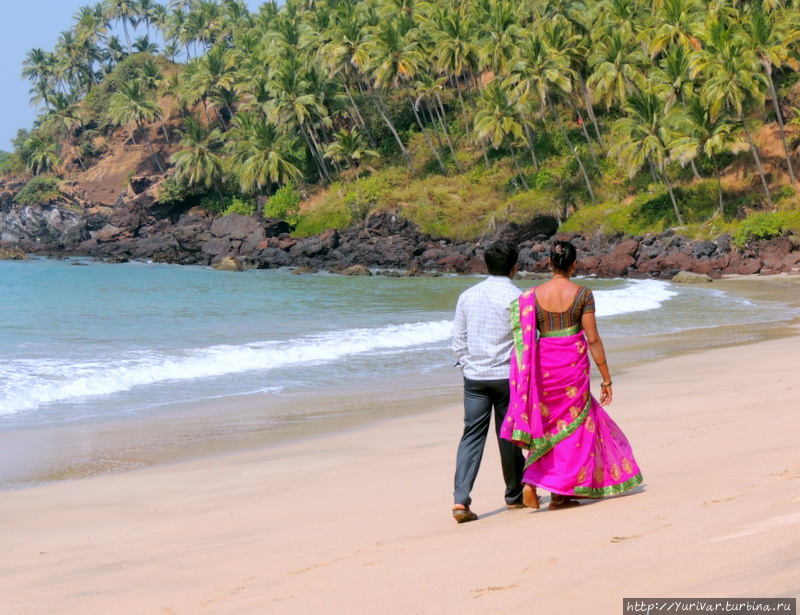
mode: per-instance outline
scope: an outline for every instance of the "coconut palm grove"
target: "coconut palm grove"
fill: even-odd
[[[503,221],[521,222],[542,214],[555,215],[565,231],[631,235],[679,227],[691,237],[712,237],[728,231],[743,240],[768,238],[800,227],[800,206],[797,198],[800,48],[800,6],[791,1],[608,0],[564,1],[528,0],[342,0],[266,2],[254,13],[238,0],[182,0],[163,5],[149,0],[108,0],[81,8],[50,50],[30,49],[21,68],[39,115],[32,130],[19,130],[13,151],[0,159],[2,174],[26,178],[38,191],[57,190],[60,182],[79,176],[110,154],[115,140],[130,148],[146,148],[153,176],[162,176],[159,200],[192,204],[218,212],[259,213],[288,220],[300,236],[357,223],[372,211],[395,208],[430,234],[465,239],[478,237]]]

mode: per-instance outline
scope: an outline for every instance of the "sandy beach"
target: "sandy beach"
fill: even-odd
[[[461,407],[452,406],[269,448],[0,493],[0,612],[12,614],[305,614],[478,614],[514,612],[621,614],[624,597],[800,597],[800,378],[797,366],[798,336],[659,359],[615,374],[615,399],[609,410],[630,439],[646,481],[631,494],[559,511],[505,510],[496,445],[490,440],[473,496],[479,521],[459,526],[450,517],[455,451],[461,428]]]

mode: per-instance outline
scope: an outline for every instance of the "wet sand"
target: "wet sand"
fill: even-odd
[[[496,446],[490,441],[472,497],[480,520],[458,527],[450,516],[455,450],[460,433],[462,411],[456,402],[422,414],[352,425],[345,431],[185,462],[161,464],[112,475],[48,484],[1,493],[0,586],[4,609],[11,613],[109,614],[286,613],[481,614],[512,611],[621,613],[624,597],[797,597],[800,593],[800,446],[800,372],[797,367],[800,326],[786,326],[778,338],[684,353],[614,369],[615,399],[609,411],[630,439],[646,481],[631,494],[560,511],[505,511]]]

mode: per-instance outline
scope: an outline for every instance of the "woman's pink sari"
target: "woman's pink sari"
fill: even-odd
[[[642,476],[626,437],[590,392],[590,367],[588,345],[583,332],[578,326],[546,333],[537,338],[534,289],[528,289],[511,307],[515,349],[511,364],[511,399],[506,420],[501,429],[501,436],[530,451],[522,481],[559,495],[588,498],[599,498],[624,492],[641,483]]]

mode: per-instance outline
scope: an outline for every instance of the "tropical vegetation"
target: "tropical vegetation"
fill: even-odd
[[[251,13],[240,0],[107,0],[81,8],[52,50],[30,49],[22,69],[40,114],[33,129],[19,132],[12,161],[3,159],[3,169],[21,169],[32,176],[78,173],[103,157],[102,140],[122,128],[130,145],[145,144],[156,173],[168,175],[163,197],[172,201],[199,195],[244,212],[277,195],[272,211],[284,211],[305,233],[354,222],[376,207],[400,207],[428,231],[465,237],[481,235],[502,219],[517,221],[546,212],[558,216],[569,230],[638,232],[690,225],[700,234],[731,229],[743,211],[795,209],[796,170],[791,159],[797,146],[798,111],[786,102],[800,70],[800,4],[793,1],[644,0],[289,0],[282,5],[270,0]],[[774,124],[779,154],[759,151]],[[317,209],[294,203],[318,190]]]

